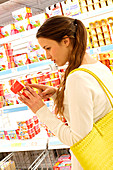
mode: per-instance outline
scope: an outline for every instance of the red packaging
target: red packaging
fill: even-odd
[[[15,83],[10,87],[12,88],[10,88],[13,93],[17,94],[17,92],[21,91],[24,87],[20,82],[16,80]]]
[[[4,84],[0,84],[0,96],[4,96],[3,85]]]

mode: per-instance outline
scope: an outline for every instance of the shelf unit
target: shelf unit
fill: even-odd
[[[55,137],[51,137],[48,139],[47,137],[43,138],[41,138],[41,135],[43,136],[43,134],[41,134],[39,135],[37,135],[36,138],[31,139],[26,141],[18,140],[7,141],[1,140],[0,151],[1,152],[19,151],[32,150],[41,150],[46,149],[48,142],[48,149],[52,149],[69,148],[68,146],[64,145]],[[40,62],[18,67],[3,71],[0,72],[0,81],[2,81],[4,79],[8,79],[22,75],[27,74],[45,69],[46,70],[51,70],[53,65],[53,67],[55,67],[54,63],[52,61],[46,60],[41,62]],[[38,29],[39,28],[35,28],[33,29],[7,37],[0,39],[0,45],[5,44],[3,43],[11,42],[14,50],[14,55],[27,52],[27,42],[36,39],[35,36]],[[99,20],[100,19],[101,19],[113,16],[113,6],[102,8],[98,10],[85,13],[86,14],[81,14],[77,16],[74,17],[82,20],[86,27],[87,25],[88,27],[88,23],[96,20],[97,15]],[[28,110],[28,107],[26,106],[20,105],[22,106],[16,105],[14,106],[10,106],[3,108],[3,113],[17,112],[22,110]],[[87,51],[91,54],[99,54],[99,53],[108,51],[113,50],[113,44],[112,44],[110,45],[109,45],[92,49],[91,49]]]

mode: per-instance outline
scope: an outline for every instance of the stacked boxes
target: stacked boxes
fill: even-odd
[[[90,34],[91,44],[92,48],[100,47],[106,45],[108,45],[112,44],[112,39],[110,31],[109,24],[107,20],[108,19],[101,19],[103,20],[98,20],[94,22],[90,22],[89,24]]]
[[[89,12],[93,10],[97,10],[101,8],[103,8],[107,6],[109,6],[113,4],[113,1],[111,0],[79,0],[80,8],[81,9],[81,13]]]

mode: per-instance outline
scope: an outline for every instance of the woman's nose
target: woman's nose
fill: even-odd
[[[51,59],[51,54],[50,56],[49,52],[46,52],[46,57],[47,59]]]

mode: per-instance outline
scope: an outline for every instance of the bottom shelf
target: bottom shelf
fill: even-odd
[[[56,163],[58,159],[61,155],[65,154],[69,155],[70,153],[69,154],[69,149],[56,149],[52,150],[44,150],[44,151],[42,150],[29,151],[15,152],[7,154],[8,159],[6,160],[9,160],[14,161],[16,168],[16,170],[53,170],[53,167],[55,163]],[[5,162],[6,159],[3,159],[0,163],[3,161]],[[0,153],[3,154],[6,156],[6,153]],[[33,164],[34,161],[34,166]],[[38,159],[38,163],[37,161]]]

